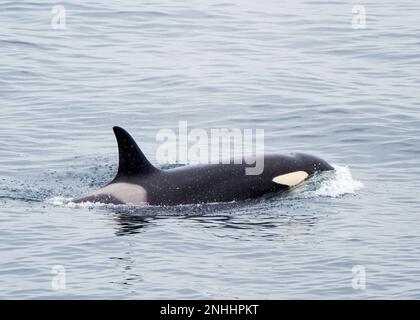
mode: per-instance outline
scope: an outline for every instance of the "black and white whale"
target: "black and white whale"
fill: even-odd
[[[300,184],[317,173],[334,169],[326,161],[314,156],[299,153],[288,155],[264,155],[264,171],[258,175],[248,175],[244,172],[247,165],[244,160],[241,164],[224,164],[188,165],[166,170],[162,170],[155,167],[149,162],[132,137],[123,129],[119,127],[113,128],[117,140],[119,152],[119,167],[116,177],[109,184],[85,197],[73,201],[77,203],[87,202],[111,204],[129,204],[172,205],[235,201],[258,198],[267,195],[285,191]]]

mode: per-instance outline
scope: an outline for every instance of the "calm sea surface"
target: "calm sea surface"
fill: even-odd
[[[57,29],[53,1],[0,1],[0,298],[115,298],[119,299],[174,298],[190,299],[211,298],[357,298],[420,298],[420,5],[418,1],[363,1],[366,14],[366,28],[354,29],[351,1],[133,1],[62,1],[66,15],[65,30]],[[265,129],[265,151],[283,153],[298,151],[315,154],[335,165],[336,172],[306,185],[287,196],[239,203],[144,208],[71,205],[68,200],[101,186],[113,178],[117,167],[117,150],[111,126],[119,125],[130,131],[152,162],[156,163],[156,135],[161,128],[178,128],[178,121],[188,121],[189,128],[214,128]]]

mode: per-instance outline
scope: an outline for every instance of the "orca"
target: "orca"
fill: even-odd
[[[117,141],[119,153],[119,165],[117,174],[111,182],[102,188],[84,197],[72,201],[76,203],[90,202],[94,203],[140,205],[144,204],[166,206],[186,204],[191,204],[238,201],[257,198],[282,192],[299,185],[306,180],[318,173],[334,169],[329,163],[317,157],[300,153],[285,155],[267,154],[263,155],[264,167],[263,172],[258,175],[246,175],[245,170],[247,165],[245,161],[240,164],[233,163],[227,164],[207,164],[187,165],[164,170],[157,168],[150,163],[128,132],[118,126],[113,128]]]

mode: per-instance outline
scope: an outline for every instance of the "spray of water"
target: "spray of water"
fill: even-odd
[[[304,185],[297,188],[290,193],[292,197],[304,198],[325,197],[339,197],[348,194],[354,194],[363,187],[363,184],[359,181],[353,178],[349,167],[345,166],[334,165],[334,171],[324,173],[310,180]]]

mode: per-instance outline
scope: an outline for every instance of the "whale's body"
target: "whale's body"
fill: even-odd
[[[94,202],[118,204],[132,204],[171,205],[237,201],[256,198],[286,190],[301,183],[308,178],[319,172],[333,170],[332,166],[322,159],[309,155],[299,153],[288,155],[264,155],[264,171],[258,175],[247,175],[245,169],[249,167],[244,160],[241,164],[221,164],[189,165],[166,170],[162,170],[155,167],[148,161],[131,136],[122,128],[114,127],[119,149],[119,166],[117,175],[111,183],[85,197],[77,199],[74,202]]]

